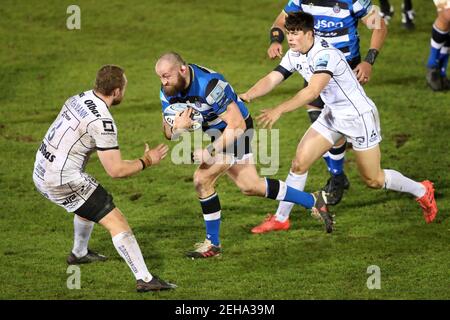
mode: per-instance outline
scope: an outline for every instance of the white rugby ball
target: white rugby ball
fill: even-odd
[[[163,115],[165,122],[171,127],[173,127],[176,114],[180,112],[184,112],[189,106],[188,104],[184,103],[175,103],[170,105],[164,110]],[[192,114],[191,115],[191,119],[193,120],[193,124],[189,130],[189,131],[193,131],[202,128],[203,118],[202,114],[198,111],[192,108],[193,110]]]

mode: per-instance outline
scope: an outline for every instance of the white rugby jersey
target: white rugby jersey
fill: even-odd
[[[36,182],[42,185],[53,186],[59,186],[80,178],[91,153],[96,150],[118,149],[117,128],[105,102],[91,90],[69,98],[64,104],[59,114],[47,132],[36,154],[33,177]]]
[[[324,39],[316,36],[314,39],[314,44],[310,50],[304,54],[290,50],[287,51],[280,64],[275,70],[283,74],[285,79],[290,76],[293,72],[298,71],[308,83],[314,73],[328,73],[332,77],[321,93],[320,96],[326,105],[330,108],[332,113],[336,118],[347,119],[353,118],[371,110],[375,108],[375,104],[365,93],[362,87],[359,83],[353,71],[347,62],[343,53],[331,45]]]

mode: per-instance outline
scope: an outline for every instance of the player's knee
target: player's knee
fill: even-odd
[[[305,165],[305,163],[301,160],[301,156],[297,156],[292,162],[291,167],[291,171],[297,174],[303,174],[307,172],[309,168]]]
[[[194,185],[196,189],[200,187],[204,184],[204,179],[202,175],[202,174],[197,171],[194,172],[193,181]]]
[[[200,171],[195,171],[193,179],[194,185],[197,191],[200,191],[206,188],[211,184],[210,181],[211,180],[208,176],[204,174]]]
[[[384,183],[384,181],[382,181],[378,178],[372,177],[364,177],[363,179],[366,185],[371,188],[376,189],[380,189],[383,187]]]

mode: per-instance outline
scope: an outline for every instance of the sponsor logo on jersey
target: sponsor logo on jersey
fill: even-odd
[[[338,3],[336,3],[333,7],[333,12],[335,13],[339,13],[341,9],[340,8]]]
[[[318,19],[315,24],[314,27],[315,29],[328,28],[342,28],[344,27],[344,23],[342,21],[338,22],[330,21],[323,19]]]
[[[99,112],[97,111],[97,107],[93,101],[91,100],[87,100],[83,102],[85,103],[85,104],[92,113],[93,114],[98,118],[102,117],[101,116]]]
[[[55,160],[56,156],[52,154],[53,153],[47,151],[47,145],[43,142],[42,142],[40,147],[39,150],[44,157],[46,159],[50,162],[53,162]]]
[[[88,116],[88,113],[81,104],[78,103],[77,99],[71,99],[69,102],[70,107],[72,107],[75,112],[83,119]]]
[[[76,200],[76,196],[77,198],[76,194],[73,194],[69,196],[70,197],[65,198],[62,204],[64,206],[66,206],[71,203],[75,200]]]
[[[329,54],[325,54],[324,56],[319,57],[319,58],[316,63],[315,69],[326,69],[327,65],[328,65],[329,59],[330,58]]]
[[[376,132],[374,131],[376,130],[372,130],[372,131],[369,141],[372,142],[376,141],[376,140],[378,136]]]
[[[103,122],[103,127],[105,132],[109,132],[112,133],[116,132],[114,130],[113,122],[110,120],[105,120],[101,121]]]
[[[224,87],[218,83],[214,89],[212,91],[209,96],[210,97],[216,102],[219,103],[224,97],[225,96]]]
[[[79,191],[77,191],[80,195],[84,197],[85,196],[89,195],[92,189],[95,185],[89,184],[87,185],[83,185]]]
[[[338,36],[338,32],[334,31],[327,32],[317,31],[316,30],[315,34],[320,37],[324,37],[331,38],[336,37]],[[332,41],[332,39],[327,39],[328,41]]]
[[[361,137],[357,137],[354,139],[358,142],[357,143],[361,145],[362,144],[365,142],[365,137],[363,136],[359,136]]]

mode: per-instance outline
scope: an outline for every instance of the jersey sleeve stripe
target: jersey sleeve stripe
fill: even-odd
[[[99,147],[97,145],[96,149],[99,151],[115,150],[118,150],[119,148],[119,146],[105,148]]]
[[[282,66],[280,65],[279,65],[273,70],[279,72],[283,75],[284,79],[285,80],[291,76],[292,74],[293,73],[289,71]]]
[[[331,76],[333,76],[333,73],[331,71],[327,70],[317,70],[319,71],[315,71],[314,74],[326,73],[330,75]]]

